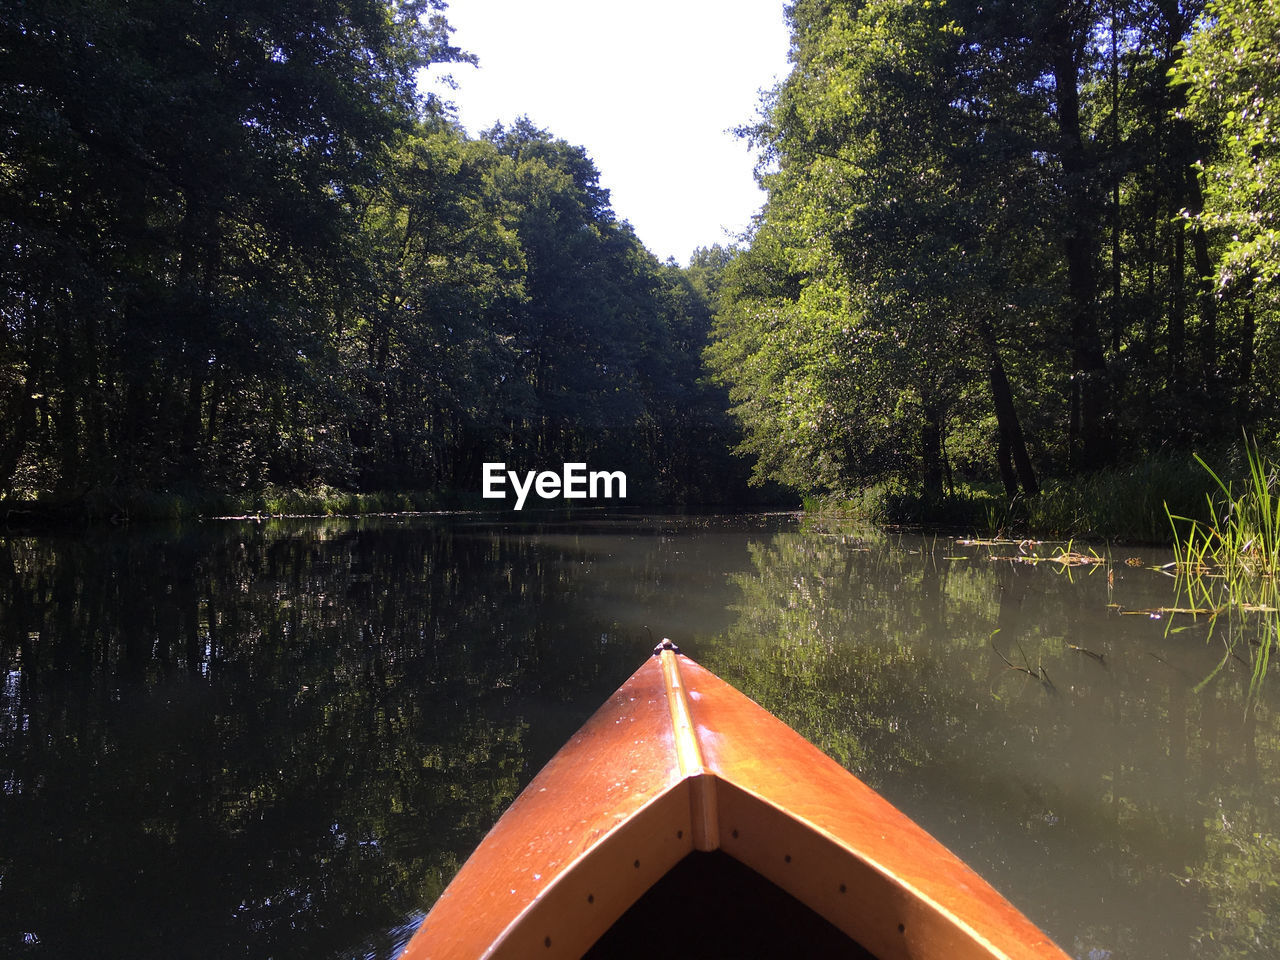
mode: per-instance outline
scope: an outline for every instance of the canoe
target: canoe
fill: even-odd
[[[441,895],[406,948],[404,960],[690,956],[876,957],[882,960],[952,958],[1065,959],[1050,938],[922,828],[771,714],[664,641],[519,795]]]

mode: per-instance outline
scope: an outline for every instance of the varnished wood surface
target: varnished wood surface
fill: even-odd
[[[1012,960],[1058,960],[1066,955],[982,879],[895,808],[758,705],[686,657],[667,651],[644,664],[546,766],[504,814],[429,913],[404,954],[405,959],[578,958],[653,885],[693,850],[722,851],[782,888],[884,960],[1008,957]],[[670,943],[663,955],[680,956],[679,943]]]
[[[433,907],[404,953],[405,958],[473,960],[480,957],[579,957],[613,921],[693,847],[687,783],[680,775],[667,695],[659,662],[654,658],[633,675],[537,775],[496,824]]]
[[[720,849],[748,865],[826,917],[881,958],[974,958],[1002,956],[1023,960],[1065,957],[1051,940],[978,875],[901,812],[772,715],[698,664],[682,657],[681,670],[706,769],[715,777],[720,824]]]

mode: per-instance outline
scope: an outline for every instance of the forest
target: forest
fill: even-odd
[[[769,195],[754,235],[725,278],[710,360],[730,390],[758,475],[812,491],[888,477],[938,499],[960,479],[999,479],[1007,496],[1035,497],[1046,477],[1077,477],[1156,456],[1251,438],[1274,440],[1277,422],[1277,198],[1271,182],[1278,144],[1280,9],[1275,2],[988,0],[798,0],[790,6],[793,72],[770,97],[767,113],[747,134],[762,152]]]
[[[730,452],[734,434],[723,390],[704,377],[700,355],[710,326],[714,252],[687,268],[659,263],[615,215],[588,153],[521,118],[469,139],[440,99],[417,91],[419,70],[469,60],[451,42],[441,3],[355,0],[296,5],[233,0],[177,5],[167,0],[8,4],[0,15],[4,321],[0,333],[0,489],[9,495],[51,492],[71,500],[150,491],[252,490],[268,485],[364,490],[461,490],[479,494],[482,461],[504,460],[529,466],[581,459],[632,473],[633,494],[652,501],[704,499],[747,473]]]
[[[796,0],[786,6],[793,68],[741,135],[756,152],[768,200],[739,246],[701,248],[687,265],[657,261],[615,211],[589,152],[520,117],[469,137],[444,99],[419,89],[422,70],[474,61],[452,41],[443,0],[331,0],[305,5],[226,0],[37,0],[0,9],[0,499],[83,502],[165,491],[194,494],[265,488],[478,492],[483,462],[502,460],[528,468],[575,459],[630,474],[634,500],[651,503],[743,502],[765,490],[837,494],[884,482],[935,500],[965,483],[996,483],[1007,497],[1035,497],[1046,482],[1277,433],[1277,230],[1272,174],[1280,128],[1280,5],[1274,0]]]

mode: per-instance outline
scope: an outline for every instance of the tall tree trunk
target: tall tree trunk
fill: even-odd
[[[204,442],[206,450],[213,451],[218,437],[219,417],[221,406],[226,394],[226,378],[219,370],[215,370],[211,383],[207,417],[205,427],[205,438]]]
[[[25,452],[35,424],[35,404],[32,396],[33,387],[29,371],[13,389],[10,396],[0,396],[0,413],[8,427],[0,436],[0,497],[11,492],[18,466]]]
[[[1240,339],[1242,352],[1239,385],[1237,392],[1236,419],[1238,428],[1248,430],[1252,424],[1252,381],[1256,332],[1256,325],[1252,301],[1248,300],[1244,303]]]
[[[1006,495],[1011,500],[1018,496],[1019,491],[1018,478],[1013,467],[1011,449],[1008,439],[1004,431],[997,428],[996,461]]]
[[[1191,231],[1193,262],[1196,273],[1195,291],[1200,323],[1202,378],[1205,388],[1212,396],[1217,384],[1218,348],[1218,306],[1214,288],[1214,267],[1209,252],[1206,232],[1200,222],[1194,222]],[[1197,171],[1189,165],[1184,170],[1185,208],[1193,221],[1203,209],[1203,195]]]
[[[989,383],[997,422],[998,434],[997,459],[1006,491],[1011,498],[1017,494],[1019,484],[1026,496],[1033,497],[1039,493],[1038,482],[1026,445],[1011,389],[1001,357],[998,343],[991,325],[984,322],[979,329],[988,353]]]
[[[925,400],[924,404],[923,419],[920,435],[920,448],[922,464],[922,479],[924,496],[927,501],[936,502],[942,499],[944,492],[944,480],[942,438],[944,417],[941,404]]]
[[[203,399],[205,378],[203,369],[197,367],[188,378],[182,425],[180,429],[180,470],[185,477],[194,478],[198,471],[197,454],[203,421]]]
[[[1191,165],[1200,154],[1202,148],[1190,123],[1180,117],[1187,104],[1187,86],[1169,84],[1165,89],[1166,108],[1155,113],[1155,136],[1164,146],[1160,171],[1165,190],[1167,206],[1161,212],[1164,218],[1173,220],[1174,246],[1170,281],[1171,302],[1168,325],[1168,378],[1173,399],[1175,416],[1182,417],[1186,412],[1187,365],[1186,356],[1187,284],[1187,233],[1189,226],[1183,211],[1199,208],[1200,202],[1191,192],[1199,192]],[[1198,0],[1160,0],[1157,6],[1164,21],[1163,46],[1157,67],[1163,74],[1179,61],[1181,47],[1193,22],[1204,5]]]
[[[217,213],[190,193],[183,223],[183,246],[178,276],[178,291],[191,315],[192,325],[183,341],[184,368],[174,372],[175,389],[186,393],[177,427],[177,461],[173,466],[178,476],[184,479],[197,478],[199,470],[198,454],[202,434],[204,387],[209,374],[210,357],[215,355],[217,340],[213,299],[220,276],[220,252]]]
[[[1121,188],[1122,173],[1119,125],[1120,105],[1120,79],[1118,41],[1119,26],[1116,0],[1112,0],[1110,19],[1111,63],[1111,138],[1110,149],[1112,154],[1111,239],[1111,346],[1114,357],[1119,355],[1122,343],[1123,312],[1122,306],[1122,225]]]
[[[1185,245],[1186,223],[1180,218],[1174,223],[1174,261],[1172,269],[1171,286],[1172,299],[1169,316],[1168,347],[1169,382],[1175,402],[1181,402],[1185,383],[1184,365],[1185,361],[1185,327],[1186,305],[1185,282],[1186,262]]]
[[[1080,45],[1065,11],[1060,11],[1048,33],[1051,66],[1055,82],[1058,153],[1062,168],[1065,198],[1063,246],[1067,269],[1069,322],[1072,356],[1071,398],[1073,411],[1072,466],[1083,471],[1104,465],[1108,447],[1104,430],[1109,403],[1105,361],[1098,317],[1096,262],[1099,241],[1089,182],[1094,172],[1087,157],[1081,133],[1079,90]]]
[[[99,306],[95,304],[82,312],[82,337],[83,349],[82,368],[84,436],[82,458],[87,464],[89,472],[100,482],[104,480],[112,484],[117,478],[104,475],[108,465],[106,414],[103,396],[103,366],[99,341]]]
[[[61,486],[66,491],[79,485],[82,470],[80,426],[80,377],[70,328],[62,310],[55,308],[56,379],[59,383],[55,412],[55,434],[59,453]]]

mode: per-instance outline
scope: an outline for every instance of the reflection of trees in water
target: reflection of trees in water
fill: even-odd
[[[635,664],[611,665],[598,646],[609,625],[569,623],[576,586],[554,550],[530,540],[429,525],[360,524],[212,525],[184,535],[0,541],[0,736],[0,879],[0,954],[22,943],[38,955],[326,956],[394,926],[436,897],[461,860],[529,776],[527,753],[539,764],[556,744],[531,746],[525,712],[623,677]],[[589,657],[574,648],[588,636],[597,644]]]
[[[1280,779],[1280,732],[1273,694],[1246,715],[1249,669],[1225,673],[1197,691],[1221,655],[1205,642],[1205,626],[1168,634],[1160,620],[1119,615],[1109,602],[1135,609],[1169,604],[1170,582],[1140,570],[1126,570],[1109,586],[1106,570],[1086,573],[994,560],[944,540],[897,539],[863,529],[819,523],[755,546],[752,571],[732,577],[739,592],[735,625],[702,655],[705,662],[880,789],[964,856],[1073,951],[1109,950],[1118,955],[1170,956],[1213,948],[1225,956],[1271,956],[1280,951],[1276,787]],[[1032,666],[1048,683],[1009,669],[992,648],[993,641],[1012,662]]]
[[[1169,581],[1116,565],[1116,577],[995,561],[958,547],[819,522],[727,540],[714,526],[577,532],[560,525],[533,535],[478,525],[374,521],[206,526],[184,533],[0,541],[0,955],[20,955],[23,932],[40,936],[30,956],[330,956],[370,944],[387,956],[404,918],[429,903],[517,789],[631,670],[649,644],[643,623],[682,639],[687,650],[852,767],[983,872],[1076,954],[1267,956],[1280,951],[1276,873],[1277,696],[1266,691],[1247,716],[1248,666],[1228,667],[1197,691],[1222,655],[1199,626],[1166,634],[1165,622],[1115,613],[1170,604]],[[1054,690],[1004,666],[990,644],[1045,671]]]

